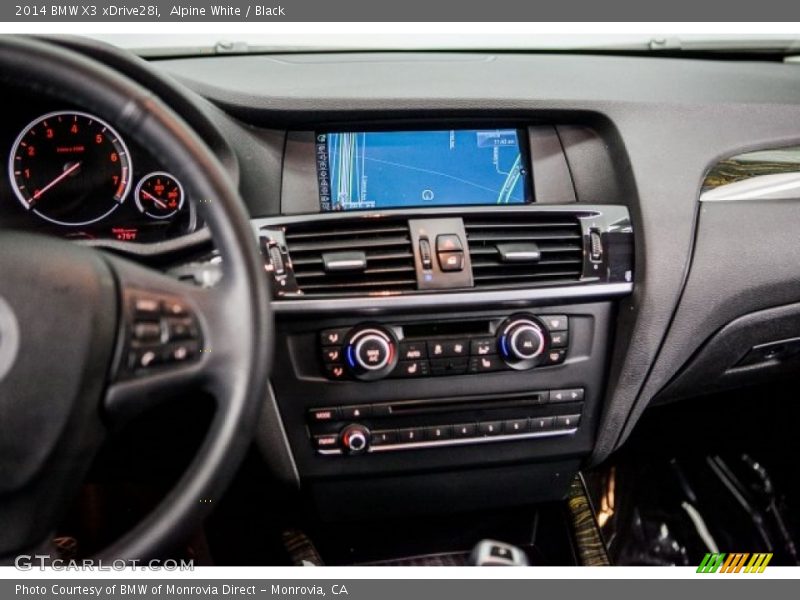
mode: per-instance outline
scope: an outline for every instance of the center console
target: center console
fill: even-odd
[[[324,518],[337,519],[369,514],[407,514],[512,505],[563,498],[582,458],[592,451],[604,393],[617,299],[632,292],[633,238],[627,208],[616,204],[549,203],[534,190],[556,190],[566,158],[554,159],[552,128],[519,126],[446,130],[423,129],[344,131],[333,127],[288,135],[284,171],[284,215],[255,222],[273,289],[277,334],[273,389],[300,486]],[[397,165],[409,173],[398,180]]]

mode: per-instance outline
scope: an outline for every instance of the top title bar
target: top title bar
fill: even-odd
[[[779,22],[795,21],[798,17],[796,4],[787,0],[760,0],[755,11],[753,3],[740,0],[674,0],[667,2],[643,2],[639,0],[563,0],[547,2],[523,2],[519,0],[406,0],[402,2],[377,2],[373,0],[278,0],[262,3],[239,0],[219,2],[204,0],[188,0],[178,3],[160,0],[106,0],[82,1],[44,0],[0,3],[0,20],[10,22],[256,22],[280,21],[301,22],[565,22],[738,22],[742,21]]]

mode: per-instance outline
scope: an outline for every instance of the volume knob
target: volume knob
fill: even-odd
[[[342,431],[341,440],[344,450],[350,454],[358,454],[366,451],[368,445],[370,433],[368,429],[361,425],[355,424],[347,427]]]

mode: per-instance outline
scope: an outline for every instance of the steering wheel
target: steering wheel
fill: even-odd
[[[167,497],[143,520],[98,556],[105,559],[142,560],[165,552],[189,535],[218,500],[248,450],[267,385],[273,337],[267,285],[262,259],[241,198],[223,168],[204,143],[179,116],[140,85],[97,62],[41,40],[1,36],[0,41],[0,80],[84,108],[109,122],[148,149],[159,162],[185,182],[223,260],[222,280],[212,288],[196,287],[108,253],[55,238],[8,231],[0,233],[0,532],[0,560],[8,562],[18,555],[45,548],[69,499],[75,494],[101,443],[118,425],[147,407],[169,400],[190,386],[204,389],[215,397],[215,412],[204,441],[189,467]],[[197,343],[196,353],[179,353],[169,362],[147,369],[132,340],[138,317],[145,316],[164,324],[167,314],[179,314],[191,321]]]

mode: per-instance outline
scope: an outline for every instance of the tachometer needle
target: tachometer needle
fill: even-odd
[[[39,200],[43,194],[67,177],[81,166],[82,162],[79,161],[67,169],[45,186],[34,193],[29,204],[30,207]]]
[[[162,201],[145,190],[141,190],[141,194],[147,198],[151,200],[159,207],[163,209],[168,208],[167,204]]]

